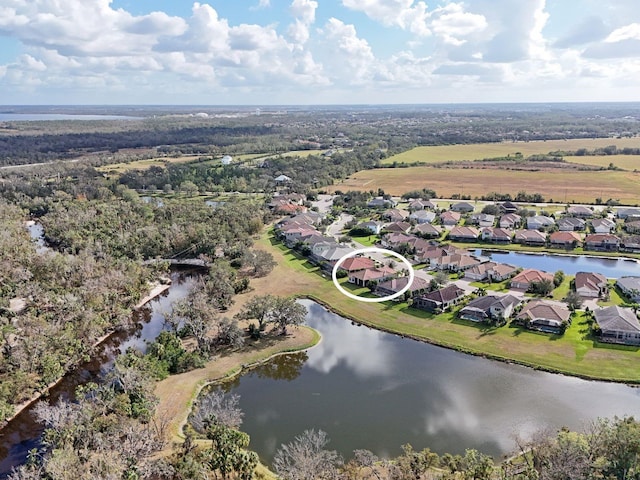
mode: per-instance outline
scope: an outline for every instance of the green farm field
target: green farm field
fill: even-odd
[[[553,151],[574,151],[584,147],[589,150],[614,145],[619,148],[630,147],[640,147],[640,138],[598,138],[596,139],[578,139],[520,142],[511,142],[472,144],[417,147],[411,150],[390,157],[382,161],[383,164],[402,163],[408,164],[421,162],[428,163],[439,163],[449,161],[478,160],[514,155],[519,151],[524,157],[536,154],[546,154]],[[595,158],[593,157],[579,157],[583,158]]]
[[[527,171],[489,169],[437,168],[426,166],[376,169],[357,172],[345,180],[332,186],[330,190],[354,190],[365,191],[381,189],[392,195],[401,195],[406,192],[426,188],[434,189],[440,198],[449,198],[455,194],[468,195],[472,198],[479,197],[490,192],[508,193],[514,196],[520,191],[531,193],[540,193],[545,199],[560,202],[594,203],[596,198],[609,199],[618,199],[622,204],[633,205],[640,203],[640,174],[629,171],[576,171],[554,170]]]
[[[607,168],[611,162],[615,167],[632,171],[640,168],[640,155],[600,155],[596,156],[570,156],[564,157],[565,161],[575,163],[586,165],[600,166],[606,168]]]

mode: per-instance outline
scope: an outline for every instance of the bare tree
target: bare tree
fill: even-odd
[[[225,394],[221,389],[213,389],[205,395],[201,396],[191,417],[191,422],[194,428],[201,433],[205,432],[209,425],[213,423],[217,423],[227,427],[236,429],[241,425],[244,414],[238,406],[240,397],[235,394]]]
[[[326,433],[321,430],[313,430],[306,430],[293,441],[280,447],[274,457],[273,466],[277,474],[285,480],[332,480],[338,478],[338,466],[342,464],[342,458],[334,451],[326,450],[325,447],[329,441]]]

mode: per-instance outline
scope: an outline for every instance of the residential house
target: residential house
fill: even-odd
[[[325,245],[318,244],[313,247],[310,259],[321,266],[324,270],[332,270],[335,264],[343,257],[354,252],[353,248],[338,244],[338,245],[329,246],[329,248],[324,248]]]
[[[342,262],[338,268],[338,270],[343,270],[350,274],[362,270],[371,269],[375,268],[376,265],[374,260],[370,258],[361,256],[347,258],[344,262]]]
[[[620,251],[624,252],[635,253],[640,253],[640,235],[630,235],[621,237],[620,244]]]
[[[519,207],[510,201],[505,201],[499,205],[504,212],[508,214],[510,213],[514,213],[518,211]]]
[[[454,284],[451,284],[439,289],[431,292],[416,296],[413,300],[412,307],[430,311],[430,312],[443,311],[456,304],[462,300],[465,295],[465,291],[461,288]]]
[[[624,229],[629,233],[636,233],[640,234],[640,221],[631,221],[624,224]]]
[[[558,248],[571,249],[576,248],[580,244],[582,240],[581,235],[573,231],[558,231],[552,233],[549,237],[549,242],[551,247]]]
[[[307,211],[307,208],[304,206],[286,202],[287,203],[282,203],[274,207],[272,211],[276,214],[287,215],[293,215],[299,213],[303,213]]]
[[[513,242],[531,246],[545,246],[547,238],[547,234],[538,230],[525,229],[515,230]]]
[[[414,234],[419,235],[426,238],[432,238],[439,237],[442,232],[442,227],[426,223],[415,225],[412,231]]]
[[[431,259],[430,265],[441,270],[448,270],[454,272],[464,271],[482,263],[474,257],[473,257],[466,252],[463,254],[446,255],[438,258]]]
[[[590,208],[586,206],[580,205],[573,205],[566,209],[567,215],[584,218],[588,218],[594,216],[594,211]]]
[[[467,202],[459,202],[452,205],[451,204],[450,210],[461,213],[469,213],[474,211],[475,207],[471,204]]]
[[[510,294],[502,295],[493,294],[479,297],[470,301],[458,314],[460,318],[476,322],[487,322],[493,320],[500,320],[509,318],[513,312],[514,308],[520,304],[522,300],[515,296]]]
[[[474,266],[466,270],[464,277],[467,279],[475,281],[480,281],[485,280],[489,278],[489,273],[493,267],[498,264],[494,262],[485,262]]]
[[[417,199],[409,202],[409,211],[413,212],[421,210],[427,209],[436,210],[436,205],[432,202],[428,200]]]
[[[370,200],[367,204],[367,208],[383,209],[388,208],[392,208],[396,206],[396,203],[390,199],[386,199],[382,197],[377,197]]]
[[[585,250],[612,251],[618,251],[620,244],[620,238],[614,235],[608,234],[590,234],[592,235],[587,235],[584,241],[584,246]]]
[[[393,233],[388,233],[383,236],[380,243],[385,248],[393,248],[397,247],[402,244],[408,244],[414,237],[410,235],[403,233],[391,232]]]
[[[470,253],[468,251],[455,247],[451,245],[441,246],[435,245],[422,250],[419,255],[416,255],[417,259],[422,263],[427,263],[434,266],[433,262],[445,256],[457,254],[464,254],[468,255]]]
[[[409,220],[419,224],[431,223],[435,220],[436,216],[435,212],[424,210],[417,210],[409,215]]]
[[[486,227],[481,230],[480,238],[484,241],[495,243],[503,243],[501,244],[511,243],[512,240],[513,232],[504,228]]]
[[[366,221],[368,222],[363,222],[357,225],[356,224],[356,228],[365,229],[369,230],[372,234],[380,234],[381,231],[384,224],[380,222],[374,221]]]
[[[591,225],[595,233],[602,233],[606,234],[610,233],[616,229],[616,223],[612,220],[608,218],[601,218],[597,219],[594,219],[591,221]]]
[[[277,185],[282,185],[290,183],[292,180],[291,178],[283,174],[280,175],[274,178],[274,180]]]
[[[294,245],[303,237],[310,235],[314,235],[319,233],[313,227],[307,226],[290,225],[290,226],[284,228],[280,231],[280,235],[284,238],[284,242],[290,247]]]
[[[617,210],[616,214],[617,218],[624,219],[626,219],[632,217],[636,217],[640,218],[640,209],[636,208],[622,208]]]
[[[383,282],[388,280],[397,275],[397,272],[393,269],[387,266],[383,266],[378,268],[372,268],[349,273],[348,281],[362,287],[366,286],[369,281]]]
[[[442,224],[446,226],[450,226],[457,225],[461,218],[461,214],[457,212],[450,211],[446,211],[440,214],[440,220]]]
[[[494,282],[501,282],[510,278],[517,274],[518,268],[509,264],[505,264],[499,263],[490,270],[489,275],[490,280]]]
[[[555,220],[549,216],[539,215],[534,216],[526,218],[527,229],[536,229],[534,230],[543,229],[549,227],[555,224]]]
[[[594,310],[595,321],[600,329],[600,333],[599,340],[603,342],[630,345],[640,345],[640,323],[636,314],[633,309],[616,306],[610,306],[608,307]]]
[[[411,228],[411,224],[407,222],[401,222],[395,222],[387,224],[382,227],[382,231],[386,232],[395,233],[405,233],[405,234],[409,232]]]
[[[492,227],[495,222],[495,216],[490,214],[480,213],[476,213],[471,216],[470,221],[471,223],[480,227]]]
[[[586,221],[580,218],[574,217],[564,217],[557,220],[556,223],[560,231],[579,231],[584,230],[586,225]]]
[[[608,285],[607,278],[602,274],[590,272],[577,272],[574,280],[576,293],[583,297],[595,298],[599,298],[605,295],[608,290]]]
[[[395,208],[393,209],[389,209],[382,213],[382,218],[390,222],[397,222],[404,221],[409,216],[409,212],[405,210]]]
[[[510,288],[516,289],[520,289],[525,291],[529,289],[532,283],[540,282],[546,280],[553,282],[554,276],[550,273],[534,269],[525,269],[512,278],[510,284]]]
[[[514,229],[520,226],[522,220],[521,216],[514,213],[508,213],[510,214],[503,215],[500,219],[499,223],[499,227],[504,228],[510,229]]]
[[[630,301],[636,302],[640,302],[640,276],[624,276],[617,279],[616,285]]]
[[[227,155],[226,155],[222,157],[221,162],[222,165],[229,165],[232,163],[233,159],[231,156]]]
[[[564,328],[570,321],[570,317],[571,313],[567,306],[562,303],[539,299],[534,299],[527,303],[516,317],[516,322],[522,324],[528,328],[548,333],[558,334],[563,332]]]
[[[480,234],[479,230],[473,227],[461,226],[455,226],[449,231],[448,238],[453,241],[470,241],[474,242],[477,241]]]
[[[374,293],[379,296],[387,296],[395,294],[405,288],[409,282],[409,277],[404,276],[404,277],[393,278],[378,284]],[[420,277],[414,277],[413,281],[405,294],[408,293],[412,296],[422,293],[428,290],[430,286],[430,282]]]

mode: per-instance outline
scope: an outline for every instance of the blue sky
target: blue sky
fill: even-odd
[[[0,104],[297,104],[616,101],[640,101],[640,11],[635,0],[598,1],[592,0],[473,0],[428,2],[419,0],[216,0],[198,2],[176,0],[6,0],[0,3]]]

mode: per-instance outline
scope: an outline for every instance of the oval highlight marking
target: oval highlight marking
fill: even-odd
[[[377,303],[392,300],[404,294],[411,286],[415,277],[415,272],[410,262],[405,257],[394,251],[376,247],[368,247],[366,248],[358,249],[345,255],[339,259],[333,268],[332,273],[332,280],[337,289],[346,296],[355,300],[367,303]],[[393,256],[402,261],[403,264],[407,267],[409,274],[409,280],[406,286],[398,292],[384,297],[370,298],[366,298],[355,295],[345,290],[339,283],[337,277],[337,271],[341,264],[346,260],[359,254],[363,254],[365,253],[380,253]]]

